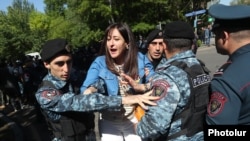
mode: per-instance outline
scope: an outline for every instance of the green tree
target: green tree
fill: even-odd
[[[194,1],[179,0],[128,0],[124,1],[118,0],[44,0],[45,6],[45,12],[41,13],[34,10],[34,6],[26,1],[28,0],[14,0],[13,4],[8,8],[8,12],[1,12],[0,19],[1,24],[0,27],[0,55],[5,54],[9,56],[24,53],[36,51],[40,51],[42,43],[46,40],[53,38],[60,37],[66,38],[76,47],[87,47],[102,40],[104,31],[109,24],[115,22],[126,22],[131,28],[135,35],[141,35],[145,37],[151,30],[157,27],[164,27],[164,25],[170,21],[177,20],[182,20],[189,21],[192,25],[195,17],[185,17],[186,13],[201,9],[205,9],[207,0],[192,0]]]
[[[63,16],[65,15],[65,11],[67,8],[67,0],[44,0],[45,6],[46,4],[45,12],[47,15],[52,16]]]
[[[8,7],[8,11],[7,13],[3,12],[1,12],[1,16],[0,37],[0,48],[1,46],[0,52],[0,56],[4,56],[6,58],[17,58],[22,56],[24,55],[26,51],[31,49],[33,45],[32,36],[28,23],[29,21],[29,15],[33,10],[34,12],[34,8],[33,4],[31,4],[26,0],[14,0],[12,6]]]
[[[232,0],[230,4],[231,5],[238,5],[242,4],[246,5],[250,5],[250,0]]]
[[[192,3],[190,1],[180,0],[174,0],[176,1],[170,0],[169,1],[163,0],[136,0],[138,1],[130,0],[123,1],[117,0],[101,0],[97,1],[81,0],[83,1],[75,0],[67,1],[68,12],[71,11],[74,17],[78,17],[76,21],[86,23],[86,30],[81,33],[83,34],[87,32],[86,38],[97,41],[102,40],[103,32],[108,25],[113,22],[124,22],[128,23],[132,30],[136,35],[141,34],[146,36],[150,30],[154,29],[159,23],[164,24],[172,20],[187,20],[184,16],[184,11],[190,11],[192,7]]]
[[[45,14],[37,11],[32,11],[30,15],[28,25],[29,23],[30,33],[31,33],[33,40],[32,38],[33,45],[31,49],[32,50],[27,51],[27,53],[34,52],[40,52],[41,46],[48,38],[48,34],[50,23],[49,17]]]

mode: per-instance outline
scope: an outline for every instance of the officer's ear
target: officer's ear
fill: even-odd
[[[227,31],[223,31],[221,35],[222,38],[228,38],[229,34]]]
[[[223,41],[224,44],[226,41],[228,41],[229,37],[230,37],[230,33],[226,31],[222,31],[220,36]]]
[[[228,39],[228,38],[230,34],[230,32],[224,31],[224,36],[223,37],[227,39]]]
[[[44,64],[45,68],[50,69],[50,63],[46,62],[44,62]]]

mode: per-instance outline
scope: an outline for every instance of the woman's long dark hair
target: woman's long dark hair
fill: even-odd
[[[109,70],[114,73],[118,75],[118,73],[114,65],[114,61],[111,57],[109,53],[106,44],[107,46],[107,39],[110,33],[111,32],[115,29],[117,29],[122,36],[129,47],[126,51],[126,56],[124,59],[124,63],[123,68],[124,72],[130,76],[135,79],[138,75],[138,63],[137,59],[138,53],[138,48],[136,44],[134,36],[131,30],[127,24],[125,23],[114,23],[110,25],[106,28],[106,29],[104,37],[102,41],[101,49],[100,50],[100,54],[106,56],[106,63]]]

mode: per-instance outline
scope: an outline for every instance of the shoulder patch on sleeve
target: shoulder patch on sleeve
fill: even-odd
[[[153,84],[153,93],[151,93],[155,96],[160,96],[160,99],[166,96],[167,95],[167,91],[169,87],[169,84],[166,80],[162,79],[158,79],[160,80],[156,80]]]
[[[208,111],[208,115],[212,117],[217,115],[223,110],[225,102],[227,101],[227,99],[223,94],[218,92],[213,92],[215,93],[212,93],[209,103],[207,111]]]
[[[51,99],[56,96],[61,94],[60,93],[58,90],[53,90],[55,89],[51,90],[47,90],[43,91],[41,96],[47,99]]]

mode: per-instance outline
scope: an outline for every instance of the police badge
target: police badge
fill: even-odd
[[[169,83],[166,81],[162,79],[160,80],[158,80],[153,83],[153,91],[152,95],[155,96],[161,97],[160,98],[160,99],[164,97],[165,97],[165,96],[167,93],[167,91],[169,87]]]
[[[211,99],[208,106],[208,111],[207,109],[209,116],[211,116],[212,117],[217,115],[218,114],[223,110],[225,103],[227,100],[227,99],[223,94],[216,92],[214,92],[213,94],[212,92]]]

